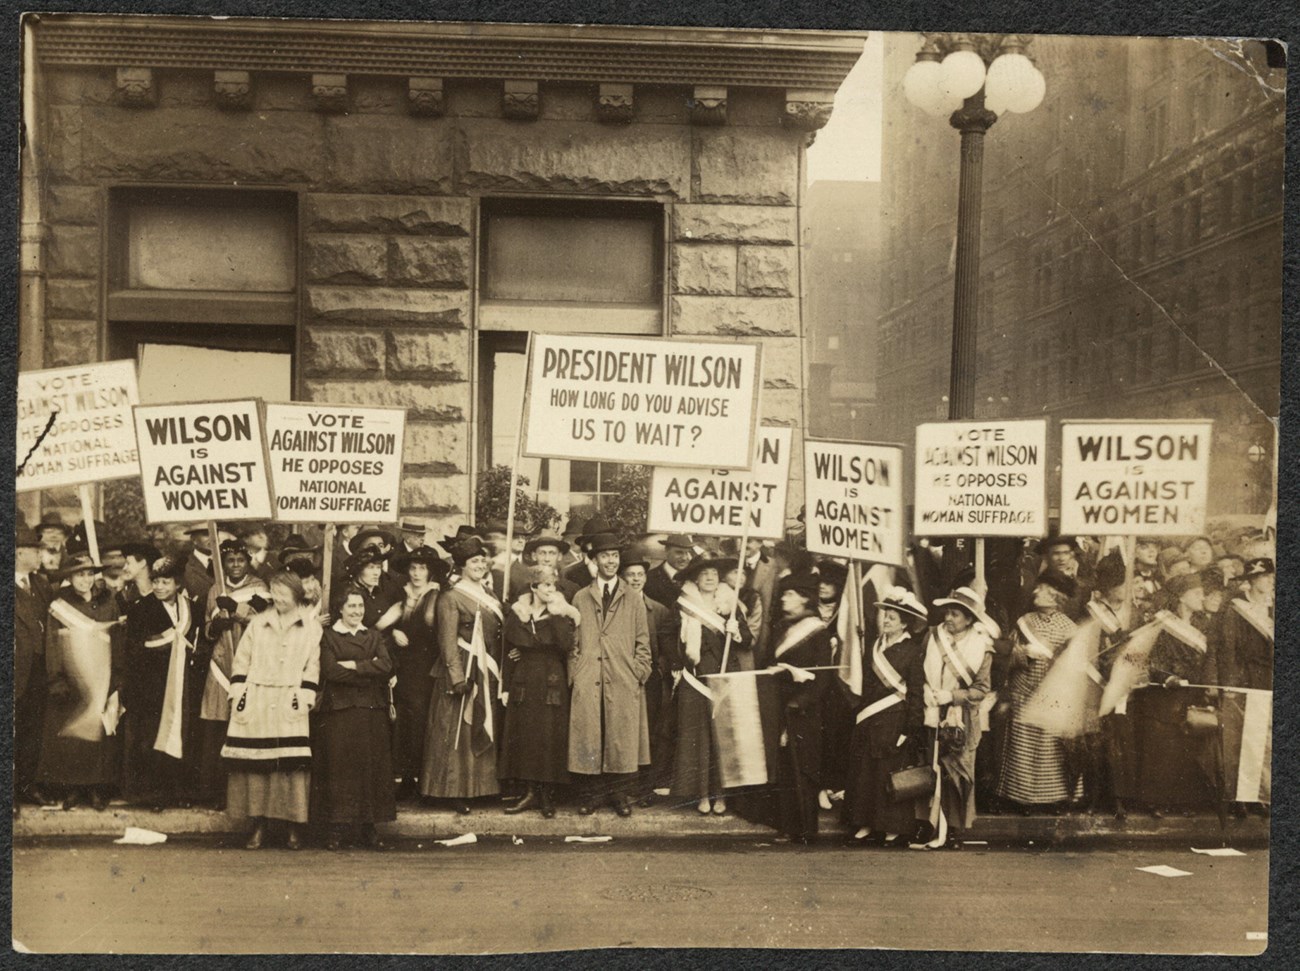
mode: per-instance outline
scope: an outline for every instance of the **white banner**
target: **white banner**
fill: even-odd
[[[135,364],[129,359],[62,368],[17,373],[17,461],[16,492],[84,484],[139,475],[140,469],[131,410],[139,401]]]
[[[233,520],[259,520],[272,518],[272,507],[258,399],[178,403],[135,407],[134,414],[147,519],[151,523],[184,522],[212,519]]]
[[[905,565],[902,446],[806,440],[804,454],[806,544],[808,551],[873,563]]]
[[[1017,421],[957,421],[920,424],[916,430],[914,536],[1045,536],[1047,532],[1047,420]]]
[[[712,536],[737,537],[744,535],[744,514],[747,498],[750,506],[750,536],[757,539],[779,539],[783,536],[790,461],[792,429],[779,427],[761,427],[753,471],[718,469],[706,470],[656,466],[653,470],[649,489],[648,532],[699,533]]]
[[[275,519],[286,522],[391,523],[398,519],[406,411],[402,409],[341,406],[324,403],[268,403],[265,407],[267,445],[275,499]]]
[[[1062,534],[1102,535],[1190,535],[1202,533],[1205,527],[1212,420],[1188,422],[1132,421],[1062,423],[1061,498],[1061,530]]]
[[[760,370],[760,346],[744,342],[706,343],[666,339],[537,334],[533,337],[529,362],[524,454],[530,456],[717,469],[746,469],[750,467]]]

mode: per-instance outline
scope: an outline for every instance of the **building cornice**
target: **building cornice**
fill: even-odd
[[[35,55],[43,66],[398,76],[580,83],[626,83],[656,85],[710,85],[836,91],[861,54],[865,32],[759,31],[717,29],[405,22],[265,20],[133,15],[84,15],[36,14]]]

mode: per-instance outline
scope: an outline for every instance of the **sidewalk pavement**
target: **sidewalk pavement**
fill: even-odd
[[[442,839],[472,832],[479,836],[561,837],[575,835],[635,839],[746,838],[762,842],[772,841],[775,832],[730,813],[724,816],[702,816],[691,805],[677,808],[663,798],[653,807],[636,809],[630,818],[620,818],[605,807],[584,818],[571,807],[561,807],[553,820],[533,811],[508,816],[501,805],[485,799],[466,817],[447,810],[400,804],[396,821],[379,827],[387,837],[404,839]],[[1122,822],[1109,815],[988,815],[979,817],[966,839],[998,845],[1045,846],[1061,844],[1103,846],[1135,841],[1174,842],[1199,847],[1268,845],[1269,820],[1257,817],[1230,819],[1222,832],[1217,815],[1173,815],[1159,819],[1135,812]],[[182,837],[244,832],[248,823],[208,809],[173,809],[156,812],[115,803],[101,813],[84,806],[71,810],[25,806],[13,823],[13,840],[53,838],[121,836],[128,825]],[[836,840],[845,832],[834,811],[822,813],[822,833],[827,842]]]

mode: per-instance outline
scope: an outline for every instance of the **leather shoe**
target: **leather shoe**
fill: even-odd
[[[107,807],[108,803],[106,798],[103,793],[97,790],[93,790],[91,794],[91,805],[94,810],[98,812],[103,812]]]
[[[626,818],[632,816],[632,807],[627,797],[622,797],[616,801],[614,806],[616,814],[621,817]]]
[[[286,841],[286,848],[293,851],[301,849],[301,840],[297,828],[290,828]]]
[[[536,789],[530,788],[524,796],[519,801],[512,805],[505,808],[504,812],[511,815],[523,812],[538,805]]]
[[[541,795],[541,815],[547,819],[551,819],[555,817],[556,811],[552,795],[548,789],[543,788]]]
[[[380,851],[385,850],[387,846],[381,837],[377,829],[372,825],[365,830],[363,837],[364,845],[368,848],[375,851]]]
[[[253,831],[245,844],[245,849],[252,850],[257,850],[261,848],[264,836],[264,828],[259,825]]]
[[[589,804],[583,804],[579,806],[578,811],[579,815],[586,816],[592,815],[595,811],[593,806]]]
[[[462,800],[457,800],[452,803],[453,810],[458,814],[463,815],[469,815],[471,812],[471,808],[469,804]]]
[[[330,835],[327,839],[324,845],[328,851],[335,852],[339,850],[341,845],[339,837],[336,835]]]
[[[62,810],[70,810],[84,803],[84,793],[76,789],[72,789],[62,802]]]

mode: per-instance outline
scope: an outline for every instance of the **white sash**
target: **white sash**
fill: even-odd
[[[177,759],[182,758],[182,712],[184,685],[185,653],[191,646],[185,635],[191,624],[191,612],[187,598],[178,595],[177,602],[177,624],[160,635],[143,642],[147,648],[160,648],[170,643],[171,651],[162,712],[153,748]]]
[[[687,669],[683,667],[682,672],[683,680],[712,703],[713,698],[713,694],[710,688],[705,685],[693,674]]]
[[[483,638],[481,617],[476,615],[474,631],[470,642],[458,638],[459,645],[470,657],[470,662],[477,658],[483,681],[482,688],[483,692],[485,716],[484,727],[489,739],[495,741],[494,713],[491,692],[491,677],[496,677],[499,695],[501,691],[501,674],[498,664],[487,649]],[[462,703],[464,710],[464,719],[466,724],[472,724],[473,699],[471,695],[463,697],[469,698],[469,704]],[[475,683],[471,689],[475,693],[480,687]]]
[[[454,585],[453,589],[461,592],[475,601],[477,605],[493,613],[499,621],[504,622],[504,617],[499,601],[488,594],[481,584],[463,578]]]
[[[907,694],[906,684],[884,654],[884,637],[878,637],[872,649],[872,668],[878,678],[893,690],[890,694],[877,700],[865,708],[856,715],[855,724],[860,724],[873,716],[902,702]]]
[[[1031,656],[1041,660],[1051,661],[1055,656],[1050,649],[1045,646],[1029,628],[1027,622],[1027,616],[1022,616],[1017,623],[1017,628],[1026,641],[1026,645]]]
[[[818,618],[809,616],[792,625],[787,631],[780,644],[776,646],[773,657],[776,658],[798,646],[814,635],[826,629],[827,624]]]
[[[1274,644],[1274,629],[1272,623],[1267,623],[1264,617],[1259,616],[1260,611],[1266,609],[1252,603],[1248,603],[1240,598],[1236,598],[1231,601],[1232,608],[1259,633],[1267,639],[1270,644]]]
[[[1208,651],[1208,644],[1204,635],[1192,625],[1168,610],[1161,610],[1156,613],[1156,618],[1163,629],[1178,640],[1203,654]]]
[[[1106,633],[1111,634],[1117,633],[1120,629],[1119,618],[1109,606],[1098,601],[1090,600],[1086,606],[1088,611],[1098,622]]]
[[[944,655],[950,666],[963,686],[967,688],[973,683],[975,675],[957,650],[955,645],[944,628],[940,626],[933,629],[933,635],[937,640]]]
[[[725,624],[717,613],[681,595],[677,601],[677,606],[691,615],[692,619],[720,634],[725,634]]]

